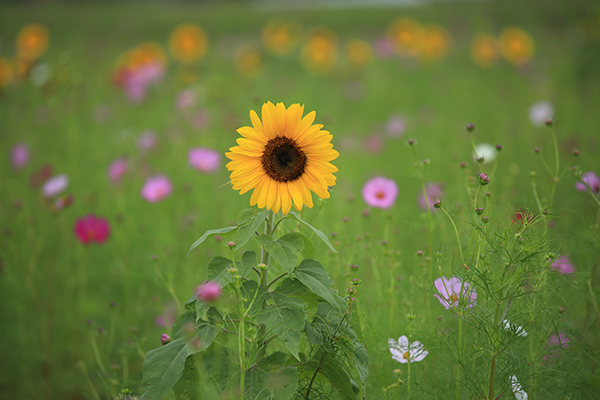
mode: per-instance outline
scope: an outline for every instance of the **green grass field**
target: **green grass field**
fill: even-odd
[[[339,151],[337,181],[327,201],[313,195],[315,207],[301,211],[302,217],[327,234],[338,253],[319,243],[315,253],[343,295],[351,278],[363,279],[352,320],[369,354],[369,375],[359,394],[368,399],[408,398],[407,381],[412,399],[487,398],[491,365],[485,340],[497,340],[491,321],[452,313],[436,301],[433,279],[455,275],[483,282],[507,282],[510,274],[500,279],[473,276],[461,266],[457,234],[473,262],[489,263],[487,273],[493,274],[495,256],[514,251],[514,211],[549,212],[548,218],[525,231],[534,271],[550,252],[569,257],[577,272],[560,276],[551,267],[537,280],[521,282],[509,314],[530,333],[527,339],[510,339],[510,348],[498,352],[495,398],[514,398],[508,378],[515,373],[531,399],[592,399],[600,390],[600,251],[599,208],[593,194],[577,191],[569,163],[599,174],[600,120],[600,7],[593,3],[496,1],[437,3],[405,8],[270,8],[249,3],[100,3],[0,4],[0,57],[13,61],[17,34],[29,22],[46,26],[50,36],[48,49],[35,63],[49,65],[54,74],[40,86],[27,75],[0,88],[0,139],[3,155],[0,171],[0,360],[0,399],[110,399],[126,386],[141,396],[144,354],[160,346],[160,336],[171,328],[156,325],[157,316],[177,318],[195,289],[208,278],[206,266],[213,256],[230,256],[224,242],[210,238],[186,257],[191,244],[207,230],[233,225],[240,210],[249,207],[250,195],[232,190],[224,155],[239,136],[235,129],[250,125],[249,110],[258,111],[266,101],[303,104],[333,136],[334,148]],[[132,103],[112,81],[117,60],[123,53],[146,41],[158,42],[168,52],[169,34],[182,22],[199,24],[208,37],[207,55],[189,67],[182,66],[170,56],[164,76],[140,103]],[[351,38],[372,42],[386,35],[387,26],[401,16],[443,27],[453,39],[446,56],[430,63],[400,56],[374,57],[364,68],[351,64],[342,49]],[[535,50],[531,60],[519,67],[501,59],[489,69],[477,66],[470,57],[471,40],[481,31],[497,36],[510,25],[521,28],[532,36]],[[336,33],[340,56],[332,72],[313,75],[298,62],[302,44],[311,27],[326,26]],[[477,196],[486,206],[488,241],[471,224],[479,226],[471,204],[479,165],[473,160],[470,135],[465,125],[474,122],[473,142],[503,145],[496,162],[485,166],[493,181]],[[287,56],[269,54],[261,42],[261,28],[274,18],[299,24],[303,32]],[[30,179],[45,165],[70,178],[65,194],[73,194],[74,204],[57,212]],[[384,176],[398,182],[399,196],[389,211],[369,207],[360,195],[364,183],[374,176]],[[387,339],[409,334],[424,344],[430,354],[409,369],[391,358]],[[109,220],[111,234],[105,244],[82,245],[74,233],[75,220],[91,213]],[[223,154],[216,174],[201,174],[187,163],[189,149],[204,146]],[[423,182],[443,183],[443,207],[452,217],[457,229],[443,212],[424,212],[417,203]],[[172,179],[173,193],[161,201],[150,204],[139,195],[147,176],[161,173]],[[242,45],[257,48],[261,65],[252,77],[241,75],[236,67],[235,53]],[[531,125],[528,109],[538,101],[550,101],[555,109],[552,127]],[[119,184],[112,184],[106,171],[110,163],[127,155],[129,169]],[[18,171],[11,164],[11,148],[25,142],[31,154],[28,164]],[[386,135],[386,123],[393,114],[403,116],[407,128],[400,138]],[[477,315],[493,315],[494,305],[482,284],[478,289]],[[546,340],[559,332],[567,335],[571,343],[553,357]],[[190,88],[198,100],[185,112],[176,107],[178,92]],[[137,147],[138,137],[147,130],[155,131],[158,145],[148,152]],[[320,398],[350,398],[325,385]],[[456,394],[456,360],[463,367],[461,391]],[[280,234],[297,228],[297,223],[281,223]],[[553,183],[556,156],[560,161],[560,180]],[[251,241],[246,248],[259,251],[259,241]],[[235,357],[229,354],[230,370],[235,370]],[[232,297],[220,300],[226,309]]]

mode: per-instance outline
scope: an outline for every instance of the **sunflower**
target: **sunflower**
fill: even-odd
[[[281,209],[284,215],[291,211],[292,203],[299,212],[304,204],[311,209],[313,205],[311,190],[321,198],[330,198],[328,187],[335,185],[336,177],[332,174],[339,170],[329,162],[337,158],[339,154],[330,142],[333,136],[327,131],[321,130],[323,125],[313,124],[316,114],[313,110],[302,118],[304,107],[293,103],[287,110],[284,104],[267,102],[262,108],[262,123],[255,111],[250,111],[251,126],[246,126],[236,130],[244,137],[237,139],[238,146],[232,147],[226,155],[232,161],[227,164],[227,168],[231,173],[231,181],[234,189],[243,194],[254,188],[249,205],[270,209],[276,213]]]

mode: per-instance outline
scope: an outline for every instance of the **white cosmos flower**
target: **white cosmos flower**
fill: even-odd
[[[392,338],[388,339],[389,349],[392,355],[393,359],[401,363],[416,362],[423,360],[427,356],[428,352],[418,340],[410,343],[407,337],[403,335],[397,341]]]
[[[522,390],[522,388],[515,374],[510,377],[512,389],[515,397],[518,400],[527,400],[528,396],[526,392]]]
[[[530,108],[529,112],[529,116],[531,123],[535,126],[541,126],[545,125],[546,120],[553,118],[554,112],[554,108],[552,104],[548,101],[541,101],[533,104]]]
[[[481,157],[484,159],[483,164],[487,164],[493,161],[496,157],[498,152],[495,146],[487,143],[480,143],[475,146],[475,150],[472,152],[472,156],[475,161]]]
[[[523,327],[513,324],[511,324],[506,318],[503,322],[503,326],[505,330],[514,332],[517,336],[526,337],[528,334],[524,329]]]
[[[50,178],[45,181],[42,187],[42,192],[44,196],[48,198],[55,197],[66,189],[68,185],[69,181],[68,176],[64,174],[60,174],[62,175],[57,175]]]

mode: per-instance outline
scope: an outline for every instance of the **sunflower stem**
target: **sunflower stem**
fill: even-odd
[[[270,256],[266,249],[265,245],[261,245],[261,264],[264,264],[264,269],[262,269],[260,276],[260,285],[263,289],[268,291],[269,286],[268,273]],[[257,356],[258,361],[266,355],[266,341],[264,340],[266,336],[266,327],[264,324],[259,326],[258,334],[259,342],[259,350]],[[265,223],[265,235],[271,236],[273,233],[277,224],[273,225],[273,222],[275,214],[270,211]],[[266,308],[266,302],[263,302],[262,309]]]

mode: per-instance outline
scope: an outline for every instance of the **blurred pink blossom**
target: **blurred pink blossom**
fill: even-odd
[[[454,277],[447,279],[446,277],[442,277],[435,280],[434,284],[436,288],[441,295],[435,294],[434,295],[445,308],[446,310],[457,307],[461,305],[465,307],[472,308],[476,303],[477,295],[474,289],[467,282],[463,282],[460,278]]]
[[[552,263],[551,267],[562,275],[575,273],[575,266],[573,265],[568,257],[563,255],[559,257]]]
[[[164,74],[164,66],[157,62],[153,62],[142,65],[132,70],[125,71],[122,76],[122,85],[129,99],[134,102],[139,102],[145,99],[148,87],[152,84],[159,82],[162,78]]]
[[[576,189],[583,192],[587,191],[586,183],[592,192],[596,194],[600,194],[600,179],[593,170],[582,174],[582,182],[576,182]]]
[[[185,110],[190,108],[194,106],[196,102],[196,96],[195,92],[191,89],[187,89],[178,93],[176,102],[177,108],[181,110]]]
[[[27,145],[23,143],[19,143],[12,148],[12,152],[11,156],[12,162],[13,167],[18,170],[26,166],[29,161],[30,155],[29,149]]]
[[[115,184],[119,183],[127,171],[128,167],[128,159],[124,156],[113,161],[109,166],[108,171],[109,177],[112,183]]]
[[[422,210],[427,211],[429,207],[434,211],[438,210],[434,208],[434,202],[442,197],[443,193],[443,185],[436,183],[428,183],[425,187],[425,191],[427,195],[427,198],[429,202],[428,206],[427,201],[424,195],[421,190],[418,198],[418,202],[419,206]]]
[[[374,134],[369,136],[365,139],[364,145],[367,151],[371,153],[378,153],[382,151],[383,150],[384,142],[384,138],[382,135]]]
[[[145,151],[149,151],[155,148],[157,144],[157,136],[155,132],[150,130],[146,130],[148,131],[143,132],[140,136],[137,143],[138,148]]]
[[[379,176],[373,178],[366,182],[362,189],[362,196],[366,204],[370,206],[385,209],[392,207],[396,200],[398,193],[398,187],[395,181],[384,177]]]
[[[89,243],[94,242],[101,244],[105,242],[110,234],[110,228],[108,222],[105,218],[97,217],[93,214],[89,214],[84,218],[77,218],[74,228],[74,232],[80,242],[87,246]]]
[[[189,162],[191,166],[201,172],[210,173],[216,171],[219,166],[220,160],[220,153],[214,150],[208,148],[202,147],[194,148],[189,151],[188,156]]]
[[[374,42],[374,46],[375,52],[380,58],[387,59],[392,57],[394,53],[394,45],[392,41],[387,37],[381,37]]]
[[[157,202],[169,196],[172,191],[172,185],[168,177],[161,175],[157,175],[159,176],[150,177],[147,179],[144,185],[141,190],[141,196],[149,202]]]
[[[530,122],[535,126],[544,126],[547,120],[553,118],[554,114],[554,108],[551,102],[547,101],[540,101],[535,103],[530,107],[529,114]]]
[[[45,181],[42,187],[42,192],[44,196],[48,198],[56,196],[62,192],[68,187],[69,180],[66,174],[60,174],[62,175],[57,175],[50,178]]]
[[[396,114],[391,116],[386,123],[386,132],[389,137],[398,137],[404,134],[406,127],[405,119],[401,116]]]
[[[557,333],[559,334],[555,334],[548,338],[547,344],[548,350],[548,354],[541,358],[546,361],[550,361],[560,356],[560,351],[568,348],[571,344],[571,340],[562,332]]]
[[[196,296],[201,300],[207,302],[213,301],[219,298],[221,294],[222,290],[221,286],[219,283],[212,281],[208,281],[197,288]]]

